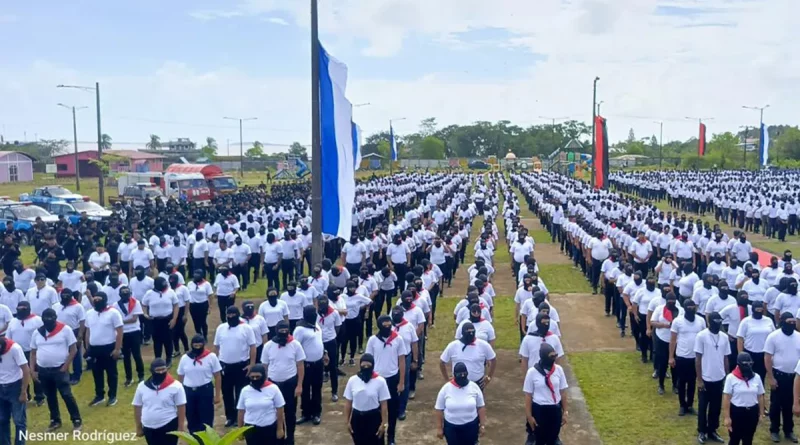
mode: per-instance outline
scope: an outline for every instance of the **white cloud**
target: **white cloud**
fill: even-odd
[[[283,26],[289,26],[289,23],[285,20],[281,18],[277,17],[269,17],[264,20],[267,22]]]
[[[194,18],[199,20],[206,21],[217,19],[225,19],[237,17],[244,15],[242,11],[236,10],[197,10],[189,13],[190,16]]]

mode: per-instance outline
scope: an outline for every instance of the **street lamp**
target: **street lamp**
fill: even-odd
[[[601,111],[601,106],[604,102],[605,101],[600,101],[597,105],[597,114],[600,115],[601,115],[600,109]]]
[[[94,91],[96,96],[97,129],[98,162],[102,160],[102,152],[103,154],[102,143],[101,116],[100,105],[100,91],[99,82],[96,82],[94,87],[70,85],[65,85],[61,84],[56,86],[58,88],[63,88],[78,89],[84,91]],[[102,173],[98,176],[99,196],[98,202],[102,207],[104,204],[104,180]]]
[[[240,139],[240,177],[243,177],[243,167],[244,163],[243,158],[243,144],[242,129],[242,125],[243,121],[257,120],[257,117],[241,118],[227,117],[223,117],[223,119],[230,120],[239,121]]]
[[[752,110],[756,110],[760,112],[759,135],[759,144],[762,144],[760,132],[763,125],[763,115],[765,109],[771,106],[768,104],[762,107],[748,106],[742,106],[742,108]],[[759,153],[759,157],[760,163],[763,163],[763,153]]]
[[[58,103],[57,105],[66,109],[71,110],[72,114],[73,125],[74,143],[74,155],[75,171],[76,187],[76,191],[80,191],[79,159],[78,152],[77,125],[76,127],[76,110],[87,109],[88,107],[84,106],[78,107],[72,106],[68,106],[62,103]]]
[[[592,165],[591,184],[593,188],[595,185],[595,180],[596,158],[596,127],[597,105],[597,82],[601,79],[597,76],[596,76],[593,83],[593,91],[592,122]]]
[[[663,157],[663,121],[653,121],[653,123],[659,124],[660,128],[659,145],[659,169],[663,168],[662,167]]]

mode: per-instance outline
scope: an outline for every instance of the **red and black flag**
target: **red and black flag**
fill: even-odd
[[[706,149],[706,125],[700,122],[699,128],[698,151],[698,156],[704,156]]]
[[[593,153],[594,177],[594,182],[595,188],[602,189],[608,188],[609,155],[608,135],[607,130],[606,119],[600,116],[595,116],[595,152]]]

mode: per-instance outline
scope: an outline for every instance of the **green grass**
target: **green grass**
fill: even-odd
[[[572,264],[545,264],[539,263],[539,271],[540,275],[545,281],[549,292],[556,294],[575,293],[587,293],[591,292],[591,287],[579,270],[573,268]]]
[[[529,230],[529,235],[533,237],[535,242],[538,244],[543,244],[552,243],[552,239],[550,234],[547,230],[543,229],[536,229],[532,230]]]
[[[618,445],[679,445],[695,443],[697,416],[679,417],[677,397],[669,391],[663,396],[657,395],[657,382],[651,379],[652,365],[641,363],[637,352],[585,352],[569,354],[570,365],[578,380],[598,432],[604,443]],[[760,445],[771,443],[768,438],[768,420],[761,419],[754,443]],[[727,436],[722,426],[718,431],[722,436]],[[670,382],[664,384],[669,388]]]
[[[495,349],[517,350],[519,345],[517,330],[514,313],[515,307],[513,297],[502,297],[498,296],[494,301],[493,325],[495,329],[496,337]],[[427,350],[442,351],[454,338],[456,326],[454,322],[453,310],[461,299],[449,297],[437,300],[437,314],[436,327],[428,330],[428,341]]]

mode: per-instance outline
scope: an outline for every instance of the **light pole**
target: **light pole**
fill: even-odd
[[[390,131],[392,135],[395,139],[395,146],[396,144],[396,136],[394,136],[392,124],[393,122],[407,120],[406,116],[401,118],[394,118],[389,120],[390,127]],[[390,157],[390,176],[393,172],[393,165],[394,161],[392,158],[392,140],[389,141],[390,147]]]
[[[552,142],[554,147],[554,151],[552,152],[555,152],[560,147],[556,144],[556,140],[555,125],[557,120],[564,120],[570,118],[568,117],[557,117],[539,116],[540,119],[552,120],[551,129]]]
[[[597,99],[597,82],[601,79],[596,76],[593,83],[593,95],[592,118],[592,165],[591,184],[593,188],[595,185],[595,180],[596,158],[596,127],[597,105],[596,107]]]
[[[369,106],[372,104],[368,102],[367,103],[363,103],[357,104],[352,105],[353,108],[356,108],[365,106]]]
[[[601,115],[600,109],[601,111],[601,105],[605,102],[603,101],[599,101],[601,102],[597,103],[597,115]]]
[[[243,146],[242,125],[243,121],[257,120],[257,117],[241,118],[227,117],[223,117],[223,119],[230,120],[239,121],[240,145],[240,177],[243,177],[243,167],[244,163],[243,158]]]
[[[100,91],[99,82],[96,82],[94,87],[67,85],[57,85],[57,88],[68,88],[77,89],[85,91],[93,91],[96,93],[97,135],[98,161],[101,161],[103,152],[102,147],[101,113],[100,108]],[[102,172],[98,178],[99,193],[99,197],[98,201],[101,206],[104,206],[104,184]]]
[[[744,130],[744,140],[742,145],[743,147],[743,168],[746,169],[746,160],[747,142],[749,134],[749,126],[745,125],[746,126],[739,126],[740,130],[742,127]]]
[[[80,181],[79,166],[78,143],[77,135],[76,116],[76,110],[86,109],[86,106],[78,107],[72,106],[68,106],[62,103],[58,103],[57,105],[65,108],[72,111],[72,116],[73,124],[74,146],[75,177],[76,181],[76,191],[80,191]]]
[[[653,121],[653,123],[659,124],[660,128],[659,143],[659,169],[663,168],[662,167],[663,159],[663,121]]]
[[[322,193],[321,176],[322,170],[321,147],[320,90],[320,43],[318,39],[318,0],[310,0],[311,32],[311,81],[312,103],[312,211],[312,264],[319,264],[323,258],[324,242],[322,232]]]
[[[771,106],[768,104],[762,107],[748,106],[742,106],[742,108],[752,110],[757,110],[760,112],[759,133],[759,144],[760,146],[763,142],[761,138],[760,132],[763,125],[763,115],[765,109]],[[763,163],[763,153],[759,153],[759,159],[760,163]],[[766,132],[768,129],[763,130]]]

